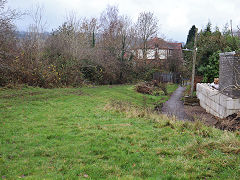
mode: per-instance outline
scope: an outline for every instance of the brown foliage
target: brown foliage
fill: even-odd
[[[140,83],[135,86],[135,90],[140,93],[144,94],[148,94],[153,95],[155,91],[156,92],[158,93],[156,94],[160,94],[157,92],[160,88],[164,93],[164,95],[168,95],[166,84],[167,83],[160,83],[155,80],[154,80],[150,82],[144,82]]]
[[[78,86],[86,82],[90,82],[98,84],[124,83],[133,81],[135,77],[139,77],[143,72],[135,67],[133,61],[131,61],[133,55],[132,50],[138,35],[132,22],[130,21],[128,17],[119,15],[118,7],[109,7],[104,11],[99,19],[77,19],[75,15],[69,16],[63,24],[49,35],[44,34],[46,24],[43,19],[43,9],[37,5],[35,12],[31,14],[34,23],[30,26],[27,34],[24,38],[18,39],[15,36],[13,20],[18,14],[14,11],[9,11],[6,14],[4,10],[5,1],[0,0],[0,87],[9,83],[13,84],[22,83],[33,86],[37,86],[49,88],[63,86]],[[156,32],[157,25],[152,13],[142,13],[140,17],[146,16],[148,21],[141,23],[150,23],[150,28],[147,36],[150,36]],[[140,33],[145,30],[140,28],[137,32]]]
[[[135,90],[140,93],[145,94],[153,94],[154,87],[152,85],[145,83],[141,83],[139,84],[138,84],[135,86]]]
[[[221,129],[233,131],[240,131],[240,112],[236,113],[235,113],[229,116],[228,117],[221,120],[219,119],[216,125],[216,127],[220,128]]]

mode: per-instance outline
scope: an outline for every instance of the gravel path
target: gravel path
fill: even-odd
[[[175,116],[180,120],[193,120],[193,118],[187,115],[184,110],[184,106],[182,100],[181,102],[181,97],[182,97],[185,90],[185,87],[183,87],[179,86],[176,90],[171,96],[169,100],[163,104],[162,111],[163,114],[166,114],[171,116]]]

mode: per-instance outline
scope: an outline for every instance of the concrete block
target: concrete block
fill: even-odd
[[[208,96],[206,96],[205,103],[207,106],[211,107],[211,99],[208,98]]]
[[[215,111],[212,109],[210,109],[209,113],[215,116],[219,116],[219,114]]]
[[[197,93],[198,91],[201,92],[202,91],[202,87],[200,83],[197,83],[196,88]]]
[[[224,106],[220,106],[219,109],[219,117],[222,118],[227,117],[226,114],[226,108]]]
[[[214,102],[217,102],[215,103],[220,104],[220,94],[218,92],[215,96],[214,94]]]
[[[205,108],[206,112],[208,112],[209,113],[211,108],[210,107],[206,105]]]
[[[240,99],[236,99],[228,98],[226,99],[227,105],[227,109],[236,110],[240,110]]]
[[[220,105],[213,101],[211,103],[211,109],[215,111],[217,114],[219,111],[219,109]]]
[[[202,92],[203,89],[200,83],[197,83],[196,88],[196,92]]]
[[[196,94],[196,95],[198,98],[203,94],[199,91],[197,91]]]
[[[214,111],[213,114],[214,116],[219,117],[220,116],[218,112]]]
[[[226,96],[222,94],[220,94],[219,97],[219,104],[225,107],[227,107],[227,102],[226,99],[227,101],[227,96]]]
[[[220,93],[219,92],[219,91],[215,89],[210,87],[209,84],[205,83],[198,83],[197,86],[197,97],[199,98],[200,102],[200,106],[202,107],[208,112],[218,117],[223,118],[228,116],[239,111],[240,109],[240,99],[233,99],[227,96]]]
[[[209,98],[214,101],[215,97],[218,92],[218,91],[213,90],[209,89]]]
[[[238,112],[238,110],[231,110],[227,109],[225,113],[225,116],[223,117],[226,117],[233,114]]]
[[[213,104],[212,102],[212,110],[215,112],[212,112],[212,114],[218,117],[219,117],[220,112],[219,114],[220,108],[221,106],[218,104],[214,102]]]
[[[207,88],[204,87],[202,90],[202,92],[206,97],[208,95],[208,91]]]
[[[206,87],[203,91],[204,94],[208,97],[209,97],[209,89],[207,88]]]
[[[206,105],[204,101],[200,101],[200,106],[205,109],[206,109]]]
[[[205,102],[206,102],[206,98],[207,99],[205,95],[203,93],[201,99],[201,100]]]
[[[204,97],[204,94],[199,92],[197,98],[198,96],[199,101],[200,100]]]
[[[209,99],[210,99],[215,102],[215,95],[211,93],[210,94],[212,95],[209,95]]]
[[[200,101],[200,106],[204,108],[206,105],[204,101]]]
[[[202,92],[205,88],[204,89],[204,84],[202,82],[199,86],[199,87]]]

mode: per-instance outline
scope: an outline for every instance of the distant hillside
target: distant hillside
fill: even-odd
[[[16,31],[16,34],[17,38],[21,38],[19,39],[26,37],[26,35],[29,33],[26,31]],[[44,32],[44,34],[43,32],[44,36],[47,36],[45,37],[50,36],[50,32]]]

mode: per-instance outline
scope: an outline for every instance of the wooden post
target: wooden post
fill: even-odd
[[[191,89],[191,96],[193,96],[194,84],[195,73],[196,59],[196,54],[197,48],[196,50],[197,46],[197,40],[198,30],[196,27],[194,42],[193,56],[193,60],[192,73]]]

